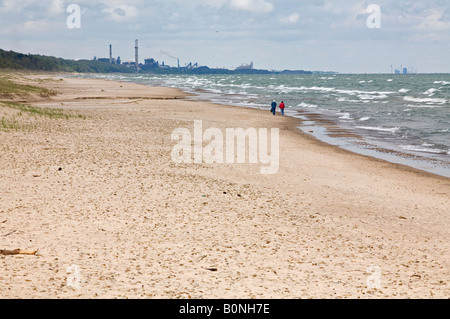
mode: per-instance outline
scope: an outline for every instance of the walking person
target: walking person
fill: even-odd
[[[284,116],[284,112],[285,106],[284,102],[282,101],[279,106],[279,107],[281,111],[281,115]]]
[[[276,110],[277,104],[275,100],[274,99],[271,105],[271,111],[273,114],[274,115],[276,114]]]

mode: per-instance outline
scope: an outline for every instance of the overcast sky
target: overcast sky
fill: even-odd
[[[175,66],[179,57],[181,66],[190,62],[211,67],[233,68],[245,63],[254,62],[255,68],[282,70],[286,69],[329,70],[344,73],[390,73],[392,64],[397,69],[401,65],[422,72],[450,72],[450,1],[442,0],[261,0],[101,0],[0,0],[0,48],[25,53],[48,55],[73,59],[91,59],[95,57],[109,57],[109,44],[113,44],[113,55],[125,61],[134,59],[134,39],[140,39],[140,61],[151,56],[160,62]],[[66,10],[70,4],[77,4],[81,9],[81,28],[69,28],[67,20],[70,15]],[[377,18],[368,9],[370,4],[377,4],[381,11],[380,28],[368,28],[368,22],[378,22]]]

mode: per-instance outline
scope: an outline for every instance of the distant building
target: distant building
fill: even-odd
[[[409,74],[408,69],[406,68],[401,68],[399,69],[395,69],[394,73],[397,74]]]
[[[160,66],[161,68],[170,69],[170,66],[165,64],[164,60]]]
[[[98,58],[94,57],[94,61],[105,62],[105,63],[114,64],[121,64],[121,61],[119,56],[117,59],[117,60],[114,58]]]
[[[129,61],[127,62],[123,62],[123,65],[130,68],[135,68],[135,64],[134,60],[133,62],[129,62]]]
[[[110,59],[108,58],[98,58],[97,61],[102,62],[110,63]]]
[[[159,66],[159,62],[154,60],[153,58],[148,58],[150,59],[145,59],[144,62],[145,64],[143,65],[158,66]]]
[[[242,65],[236,68],[236,70],[253,70],[253,62],[249,63],[251,64],[245,65],[247,64],[242,64]]]

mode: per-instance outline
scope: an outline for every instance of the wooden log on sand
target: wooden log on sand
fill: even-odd
[[[14,250],[0,250],[0,255],[34,255],[38,252],[35,250],[26,250],[16,249]]]

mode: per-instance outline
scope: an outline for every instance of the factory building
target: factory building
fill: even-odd
[[[253,70],[254,66],[253,67],[253,62],[249,63],[251,64],[245,65],[247,64],[242,64],[242,65],[236,68],[236,70]]]
[[[109,50],[109,58],[98,58],[94,57],[94,61],[96,61],[113,64],[121,64],[121,59],[119,56],[116,60],[116,58],[113,58],[112,50],[112,46],[110,43]]]

